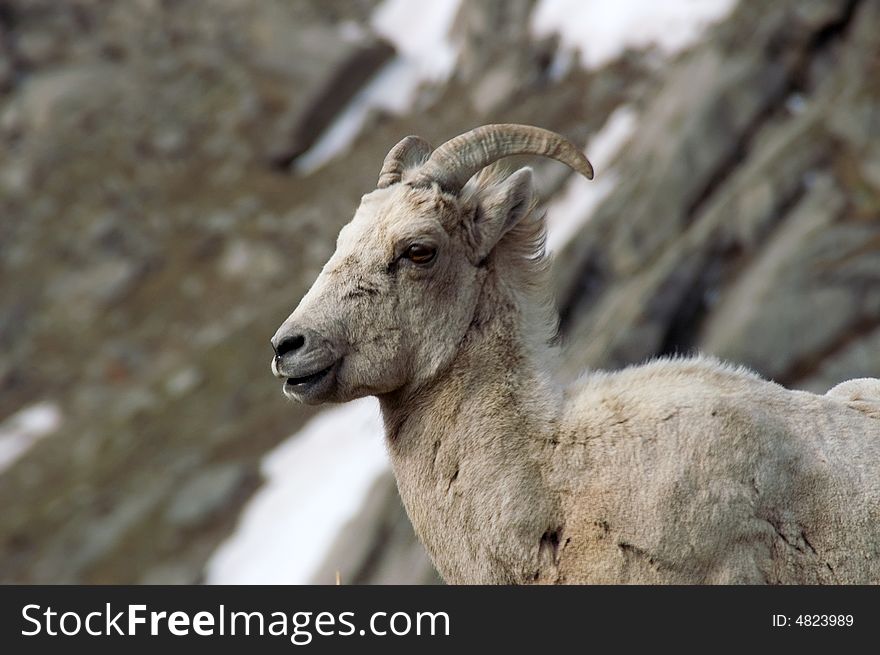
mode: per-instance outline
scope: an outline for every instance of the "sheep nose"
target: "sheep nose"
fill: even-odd
[[[293,334],[291,335],[285,335],[281,337],[273,337],[272,342],[272,346],[278,359],[289,353],[292,353],[303,348],[306,343],[306,337],[302,334]]]

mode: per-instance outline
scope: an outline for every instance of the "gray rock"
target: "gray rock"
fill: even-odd
[[[667,80],[644,111],[639,136],[621,164],[630,174],[563,254],[558,276],[564,326],[572,348],[567,369],[572,373],[584,366],[620,366],[660,354],[703,350],[744,363],[787,384],[797,385],[858,326],[880,320],[864,303],[865,289],[880,283],[880,269],[872,252],[857,245],[879,238],[880,223],[869,221],[852,226],[854,180],[840,172],[861,159],[860,152],[875,124],[866,119],[845,123],[851,145],[835,148],[831,135],[840,115],[850,116],[841,99],[850,95],[863,104],[866,33],[860,26],[876,18],[877,7],[863,2],[852,15],[844,4],[827,3],[793,22],[783,3],[764,15],[756,39],[770,44],[784,37],[792,50],[783,52],[758,48],[728,50],[726,40],[738,26],[750,24],[742,5],[720,29],[722,38],[697,48],[670,71]],[[842,51],[835,68],[807,82],[812,90],[800,113],[780,112],[796,74],[832,48]],[[860,193],[867,215],[878,215],[877,188]],[[686,102],[680,102],[689,89],[700,89]],[[880,99],[873,93],[874,115]]]
[[[234,464],[226,464],[203,469],[176,492],[173,500],[165,512],[166,519],[174,525],[184,527],[193,527],[212,518],[229,504],[229,500],[240,488],[246,477],[246,473],[241,467]]]
[[[198,384],[202,382],[203,377],[196,367],[187,367],[173,374],[167,381],[165,385],[166,390],[171,396],[179,397],[187,394],[197,387]]]

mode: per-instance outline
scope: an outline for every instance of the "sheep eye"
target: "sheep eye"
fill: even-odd
[[[404,256],[409,260],[416,264],[426,264],[432,261],[436,254],[436,249],[432,247],[420,244],[413,244],[405,251]]]

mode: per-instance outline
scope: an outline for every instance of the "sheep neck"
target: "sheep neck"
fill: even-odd
[[[556,396],[548,376],[541,369],[539,350],[530,344],[511,298],[501,296],[494,290],[495,299],[485,292],[459,352],[450,366],[430,383],[416,390],[404,390],[380,398],[388,446],[400,493],[416,531],[446,581],[521,582],[534,574],[541,537],[558,515],[558,502],[544,482],[540,465],[542,449],[551,441],[556,425],[561,398]]]

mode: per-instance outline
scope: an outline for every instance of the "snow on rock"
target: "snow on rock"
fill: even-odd
[[[62,413],[58,405],[49,401],[45,401],[30,406],[19,411],[0,423],[0,472],[5,470],[21,457],[37,442],[58,429],[62,421]]]
[[[415,67],[419,68],[426,79],[434,80],[445,79],[451,72],[456,59],[456,51],[449,38],[449,32],[454,18],[462,0],[434,0],[428,3],[415,3],[410,0],[385,0],[375,11],[372,17],[372,26],[377,33],[392,43],[400,56]]]
[[[377,400],[366,398],[322,411],[300,430],[265,456],[261,467],[266,482],[245,507],[235,531],[215,552],[207,565],[206,576],[210,584],[306,584],[322,561],[340,530],[359,511],[366,493],[377,477],[387,469],[388,463]]]
[[[571,175],[563,188],[548,206],[546,213],[547,228],[548,232],[546,246],[548,252],[559,251],[573,236],[616,185],[617,179],[613,164],[619,150],[631,137],[635,129],[636,122],[634,109],[624,105],[611,114],[602,129],[591,138],[585,151],[596,172],[595,180],[589,182],[579,175]]]
[[[697,40],[708,25],[725,17],[736,4],[736,0],[666,0],[659,2],[652,0],[618,0],[611,2],[604,0],[540,0],[532,15],[532,30],[536,37],[544,37],[558,33],[564,49],[578,49],[584,67],[597,67],[614,59],[628,48],[643,48],[654,44],[666,55],[671,55],[689,46]]]
[[[392,43],[397,53],[349,103],[309,150],[295,161],[293,169],[302,174],[310,174],[347,149],[360,132],[366,119],[373,110],[381,110],[402,115],[413,107],[419,87],[426,82],[441,82],[451,74],[457,58],[457,52],[448,35],[461,0],[436,0],[424,3],[407,0],[386,0],[375,9],[371,19],[371,25],[374,32]]]

